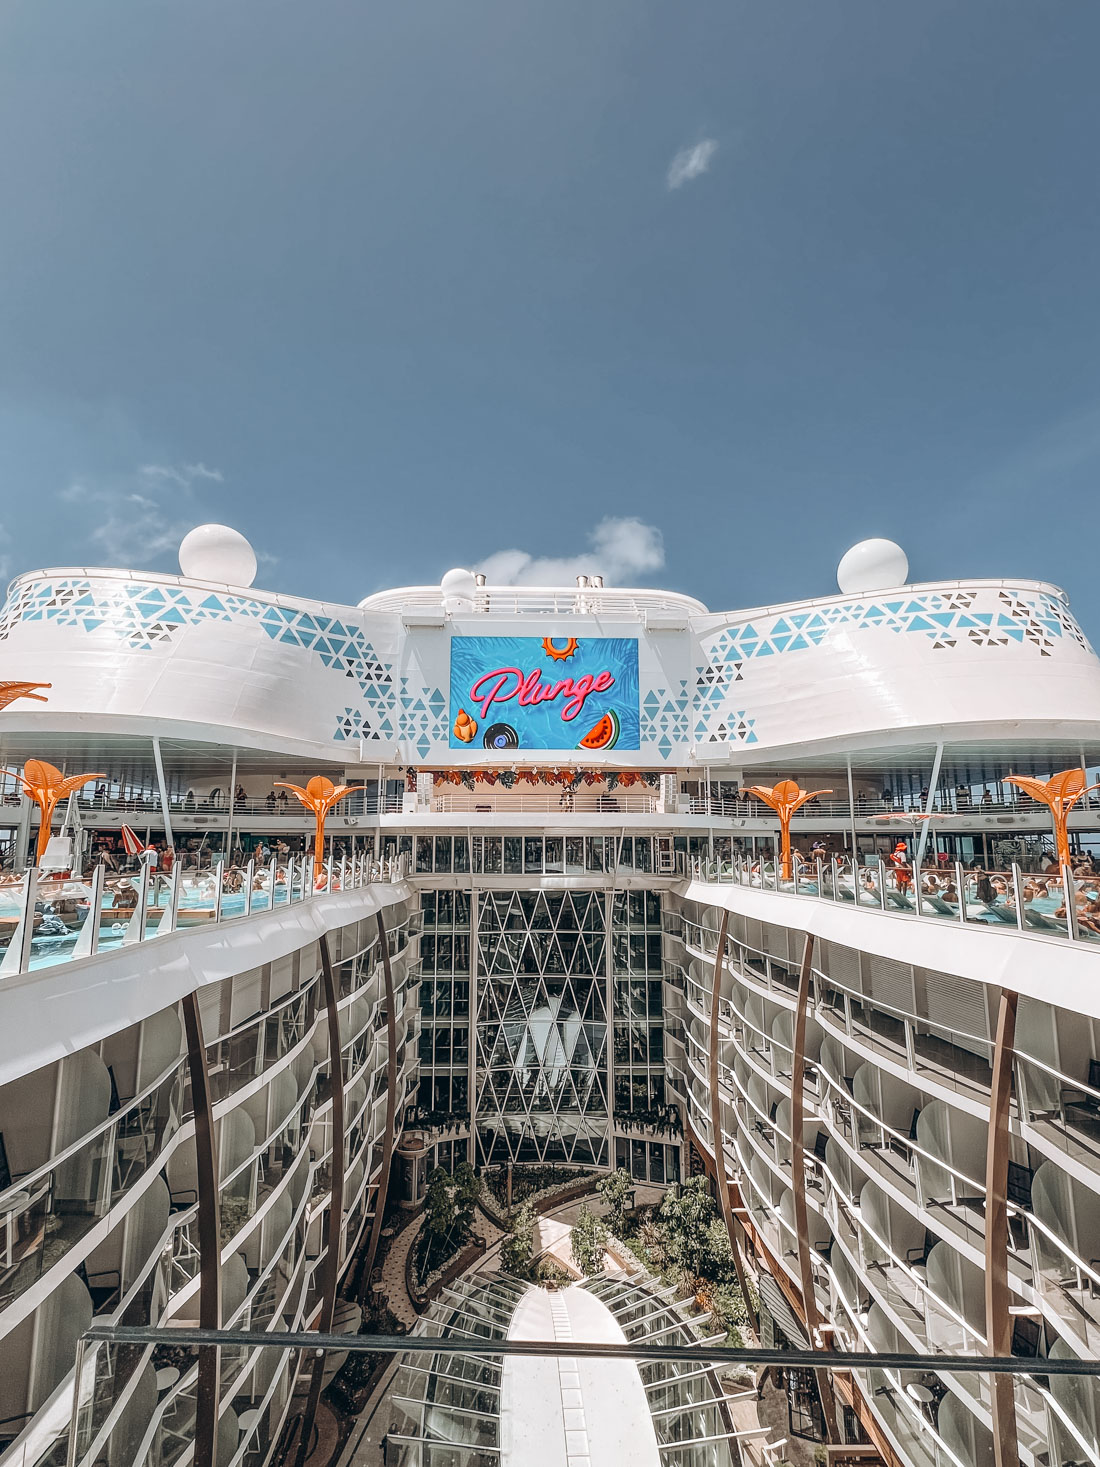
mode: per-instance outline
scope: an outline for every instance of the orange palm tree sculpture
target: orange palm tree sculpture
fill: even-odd
[[[344,785],[337,786],[325,776],[315,776],[309,780],[305,788],[284,782],[276,782],[276,787],[285,788],[292,792],[299,802],[314,814],[316,823],[315,842],[315,866],[319,869],[323,863],[324,847],[324,828],[327,815],[335,804],[349,793],[353,787]]]
[[[53,764],[35,759],[26,760],[23,773],[16,775],[33,801],[38,805],[41,815],[35,862],[40,864],[50,837],[52,815],[59,801],[91,780],[106,778],[103,773],[90,773],[65,777]]]
[[[773,787],[754,786],[747,789],[747,793],[756,797],[772,808],[780,819],[782,879],[791,880],[790,822],[794,813],[808,801],[819,795],[831,793],[831,790],[804,791],[795,780],[783,780]]]
[[[1059,864],[1063,866],[1072,864],[1068,836],[1068,814],[1076,802],[1089,790],[1100,786],[1086,786],[1086,777],[1083,769],[1076,768],[1053,774],[1046,782],[1032,777],[1008,775],[1005,781],[1022,789],[1036,801],[1048,807],[1052,817]]]
[[[44,696],[32,690],[40,688],[52,688],[52,683],[13,681],[0,681],[0,709],[6,708],[9,704],[22,697],[31,698],[37,701],[48,701]]]

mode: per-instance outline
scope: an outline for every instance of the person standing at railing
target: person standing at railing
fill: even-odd
[[[896,888],[903,896],[912,884],[912,875],[908,860],[908,855],[906,843],[899,839],[893,852],[889,855],[888,859],[893,868]]]

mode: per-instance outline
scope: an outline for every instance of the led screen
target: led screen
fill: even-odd
[[[450,645],[450,747],[497,750],[580,750],[589,754],[612,749],[639,749],[639,698],[638,643],[634,638],[453,637]]]

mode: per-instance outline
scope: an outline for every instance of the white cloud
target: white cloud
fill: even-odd
[[[210,506],[203,503],[196,485],[223,483],[223,473],[201,463],[178,465],[142,464],[129,475],[74,480],[58,497],[73,510],[80,511],[87,525],[86,536],[107,565],[138,569],[150,568],[158,558],[176,551],[184,535],[197,524],[212,518]],[[69,525],[70,532],[80,527]]]
[[[712,138],[707,138],[676,153],[669,166],[666,177],[668,189],[675,189],[707,172],[718,147],[718,141]]]
[[[504,549],[490,555],[478,565],[490,585],[531,585],[558,586],[572,584],[578,574],[602,574],[606,584],[633,584],[640,577],[662,568],[665,562],[663,539],[659,530],[635,517],[609,517],[598,523],[588,536],[591,550],[567,557],[539,557],[518,549]]]
[[[218,470],[208,468],[203,462],[188,464],[181,467],[147,464],[140,467],[139,474],[150,480],[176,484],[183,488],[189,488],[196,480],[208,480],[220,483],[224,482],[224,475]]]

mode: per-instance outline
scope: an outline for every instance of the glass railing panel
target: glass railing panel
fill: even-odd
[[[0,1195],[0,1308],[18,1296],[79,1243],[148,1169],[156,1165],[165,1145],[185,1118],[183,1075],[178,1070],[57,1161],[20,1180]]]

